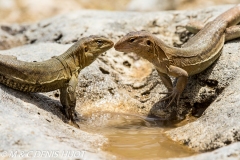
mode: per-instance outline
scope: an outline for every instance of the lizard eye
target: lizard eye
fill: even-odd
[[[129,42],[131,42],[131,43],[135,41],[135,38],[130,38]]]
[[[88,47],[85,47],[84,50],[86,52],[88,52]]]
[[[149,40],[146,41],[147,45],[151,46],[149,45],[151,45],[151,41]]]
[[[96,42],[98,46],[102,46],[103,44],[102,40],[97,40]]]

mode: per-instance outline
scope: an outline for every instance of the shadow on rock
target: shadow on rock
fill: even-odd
[[[54,115],[55,115],[64,122],[67,123],[67,120],[65,116],[62,111],[63,109],[61,104],[59,100],[56,100],[48,97],[48,96],[38,93],[28,93],[15,90],[5,86],[1,84],[1,89],[9,94],[13,95],[14,97],[18,98],[27,103],[30,103],[34,105],[39,108],[51,113]],[[38,114],[40,114],[39,112]]]

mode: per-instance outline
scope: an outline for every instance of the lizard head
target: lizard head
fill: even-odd
[[[80,41],[82,42],[80,46],[82,48],[84,55],[84,56],[86,59],[86,65],[89,65],[91,63],[101,54],[113,47],[114,43],[110,40],[105,37],[101,36],[91,36],[83,38]]]
[[[117,42],[114,47],[117,51],[129,53],[129,52],[133,52],[149,60],[152,58],[154,58],[154,54],[153,56],[155,44],[153,37],[149,32],[145,31],[138,31],[136,32],[131,32],[129,33]]]

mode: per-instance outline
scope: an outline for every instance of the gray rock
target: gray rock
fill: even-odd
[[[141,115],[153,114],[163,120],[180,119],[187,114],[193,114],[192,108],[197,108],[196,112],[210,106],[198,120],[185,126],[167,132],[170,138],[181,142],[198,151],[204,151],[218,148],[239,140],[238,109],[238,88],[237,84],[239,69],[238,40],[226,43],[222,51],[222,55],[217,62],[201,74],[191,77],[187,87],[182,96],[180,106],[165,108],[163,103],[158,102],[161,97],[160,92],[166,91],[159,78],[155,69],[150,63],[133,54],[126,54],[117,52],[112,49],[102,55],[91,65],[83,70],[79,77],[77,105],[76,110],[84,116],[92,113],[117,112]],[[35,24],[27,25],[7,26],[1,27],[0,35],[5,43],[0,43],[0,47],[5,49],[24,44],[30,45],[0,52],[0,54],[9,54],[17,56],[20,60],[31,61],[41,61],[62,53],[74,42],[82,37],[94,34],[100,34],[110,38],[115,42],[129,31],[148,30],[169,44],[178,46],[185,42],[190,35],[183,27],[189,20],[189,16],[202,21],[209,17],[208,22],[231,6],[220,7],[194,11],[185,11],[144,13],[92,11],[83,11],[62,15],[41,21]],[[42,94],[27,94],[12,90],[1,85],[0,95],[1,99],[0,107],[1,121],[0,129],[3,131],[1,148],[15,148],[21,150],[31,149],[35,150],[47,148],[51,150],[51,146],[56,146],[60,149],[85,149],[90,152],[94,152],[93,156],[104,159],[106,155],[97,149],[107,140],[99,135],[94,135],[71,127],[64,123],[65,119],[60,111],[61,105],[58,100],[59,92],[55,91]],[[86,118],[86,123],[94,125],[95,121],[90,117]],[[111,122],[111,117],[103,120]],[[44,139],[48,141],[46,147]],[[20,125],[12,127],[16,123]],[[101,126],[102,122],[97,125]]]
[[[240,143],[238,142],[239,143],[234,143],[228,146],[226,146],[211,152],[204,153],[194,156],[187,157],[183,158],[172,158],[167,160],[239,160],[240,154]]]
[[[7,25],[1,25],[0,34],[0,50],[9,49],[7,48],[16,47],[25,44],[26,42],[25,35],[24,37],[22,33],[25,29],[25,27],[24,26],[14,25],[9,26]]]

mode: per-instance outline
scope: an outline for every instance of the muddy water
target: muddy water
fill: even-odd
[[[181,145],[177,143],[172,141],[165,136],[164,132],[168,130],[176,127],[181,126],[194,120],[193,119],[189,120],[182,121],[181,123],[170,123],[162,122],[152,118],[139,117],[134,115],[121,114],[113,113],[95,113],[86,116],[87,121],[85,121],[81,128],[86,131],[94,133],[102,134],[109,139],[108,143],[103,146],[102,149],[103,150],[110,153],[114,155],[119,159],[130,160],[152,160],[162,158],[168,158],[185,157],[190,156],[196,153]]]

